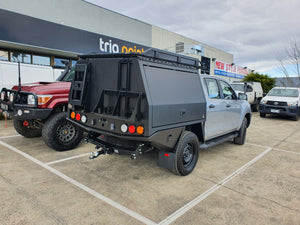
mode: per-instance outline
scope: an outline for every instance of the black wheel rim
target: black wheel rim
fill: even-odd
[[[62,124],[57,128],[57,136],[60,142],[63,143],[67,143],[71,141],[72,141],[76,134],[76,129],[74,125],[70,123],[66,122]]]
[[[183,157],[183,163],[184,167],[189,167],[193,161],[194,157],[194,147],[192,143],[187,143],[185,147],[184,146]]]

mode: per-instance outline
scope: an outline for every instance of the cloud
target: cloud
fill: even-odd
[[[251,67],[257,71],[265,71],[269,68],[278,66],[278,59],[285,48],[289,46],[291,40],[300,37],[300,13],[299,15],[300,4],[300,0],[287,0],[283,1],[265,0],[245,0],[241,1],[235,0],[192,0],[188,1],[184,0],[166,0],[162,1],[154,0],[128,0],[124,1],[114,0],[89,0],[103,7],[171,31],[183,35],[225,51],[232,53],[236,64]]]

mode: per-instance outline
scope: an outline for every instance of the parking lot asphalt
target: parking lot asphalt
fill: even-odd
[[[177,176],[166,170],[157,166],[157,152],[151,152],[147,153],[137,160],[132,160],[127,156],[120,155],[102,156],[93,160],[88,159],[89,153],[94,150],[94,145],[82,143],[76,149],[64,152],[57,152],[47,147],[43,142],[42,138],[27,139],[17,134],[14,130],[11,119],[7,123],[7,129],[4,121],[0,120],[0,224],[162,224],[300,224],[300,122],[274,116],[261,119],[257,113],[253,113],[252,122],[247,131],[246,145],[240,146],[227,142],[200,152],[198,163],[193,173],[185,177]]]

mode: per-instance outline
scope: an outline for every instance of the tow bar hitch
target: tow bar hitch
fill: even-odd
[[[97,146],[95,149],[100,149],[99,151],[91,152],[89,158],[90,159],[94,159],[98,157],[100,155],[110,154],[110,155],[114,153],[112,152],[114,152],[112,148],[108,148],[102,147]]]

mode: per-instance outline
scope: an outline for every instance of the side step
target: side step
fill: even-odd
[[[238,136],[238,132],[234,132],[236,133],[233,133],[219,137],[208,141],[202,144],[200,144],[200,149],[202,150],[219,144],[226,141],[230,141],[229,140]]]

